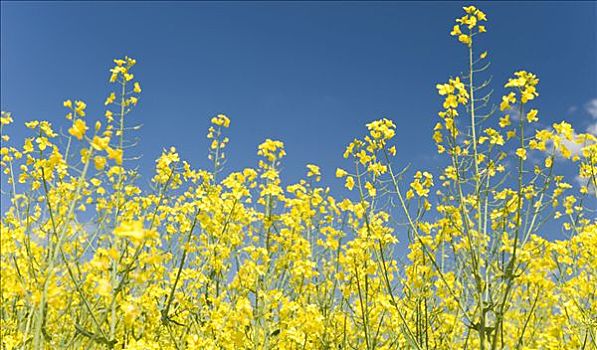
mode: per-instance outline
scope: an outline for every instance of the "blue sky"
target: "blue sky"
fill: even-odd
[[[341,155],[346,144],[364,133],[364,123],[384,116],[396,121],[399,164],[413,163],[416,168],[438,169],[431,134],[441,102],[434,85],[465,69],[467,50],[448,34],[464,3],[450,2],[405,3],[401,2],[93,2],[1,2],[1,107],[11,112],[18,124],[29,119],[45,119],[64,126],[62,101],[68,98],[87,101],[90,119],[103,115],[103,101],[109,92],[108,73],[113,58],[128,55],[138,60],[135,73],[144,88],[139,106],[130,117],[130,124],[143,124],[136,153],[143,156],[138,165],[147,174],[163,147],[175,145],[183,157],[198,167],[208,167],[206,132],[211,116],[225,112],[232,120],[229,151],[229,170],[256,164],[256,146],[266,138],[284,140],[288,154],[284,164],[284,176],[291,182],[305,175],[305,163],[320,164],[325,177],[332,178],[336,167],[348,165]],[[503,94],[503,83],[518,69],[530,70],[540,76],[538,107],[544,124],[567,119],[581,132],[596,125],[597,115],[597,11],[595,2],[528,2],[477,3],[488,15],[488,33],[479,40],[479,52],[487,48],[492,64],[487,76],[493,75],[497,95]],[[15,125],[11,135],[18,141],[25,135],[23,128]]]

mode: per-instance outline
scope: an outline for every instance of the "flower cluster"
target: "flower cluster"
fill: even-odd
[[[459,24],[455,24],[450,34],[457,37],[460,42],[470,47],[472,43],[473,36],[477,34],[486,32],[485,26],[479,23],[487,20],[486,14],[474,6],[464,6],[465,15],[455,20]],[[465,33],[462,32],[461,26],[465,27],[468,31]]]

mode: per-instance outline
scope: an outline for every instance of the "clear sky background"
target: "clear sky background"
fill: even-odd
[[[44,119],[65,126],[63,102],[67,98],[87,101],[90,120],[104,115],[103,102],[110,90],[108,80],[112,59],[128,55],[138,60],[135,73],[143,88],[139,106],[130,116],[129,124],[143,124],[136,153],[143,156],[138,165],[146,175],[164,146],[176,146],[184,158],[198,167],[208,167],[206,132],[211,117],[222,112],[231,118],[228,170],[257,164],[256,147],[267,137],[284,140],[288,154],[284,162],[283,177],[292,182],[305,175],[305,163],[320,164],[325,178],[332,181],[336,167],[349,166],[341,156],[347,143],[364,133],[365,123],[384,116],[396,121],[399,165],[411,163],[417,168],[437,170],[439,166],[431,136],[441,104],[435,85],[466,69],[467,49],[449,35],[455,18],[462,15],[461,2],[227,2],[1,2],[1,104],[3,110],[12,112],[17,125],[32,119]],[[567,119],[580,131],[597,129],[597,10],[595,2],[475,3],[488,14],[487,33],[478,40],[479,53],[487,49],[492,65],[485,77],[493,75],[497,103],[504,83],[518,69],[530,70],[540,76],[539,97],[535,105],[544,124]],[[12,138],[21,141],[26,131],[18,125],[11,129]]]

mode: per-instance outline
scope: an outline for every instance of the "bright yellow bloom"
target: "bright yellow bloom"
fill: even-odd
[[[267,139],[263,143],[258,146],[258,155],[264,156],[269,162],[273,162],[281,158],[287,154],[284,150],[284,143],[276,140]]]
[[[536,87],[539,81],[539,79],[533,74],[526,71],[518,71],[514,73],[516,78],[510,78],[508,82],[505,85],[505,87],[510,88],[517,88],[520,92],[520,99],[523,104],[535,98],[538,94],[536,90]]]
[[[547,157],[545,160],[544,164],[546,168],[551,168],[553,164],[553,160],[552,157]]]
[[[475,13],[476,16],[479,21],[487,21],[487,18],[485,13],[478,9],[477,9]]]
[[[143,220],[135,220],[133,221],[126,221],[121,223],[118,227],[114,229],[114,235],[118,237],[130,239],[134,241],[139,242],[145,239],[149,239],[156,238],[159,236],[157,232],[153,230],[149,230],[144,228]]]
[[[230,120],[227,116],[223,114],[219,114],[211,119],[211,123],[215,125],[225,127],[223,128],[228,128],[230,125]]]
[[[503,111],[511,108],[511,104],[516,102],[516,100],[515,93],[511,92],[509,94],[502,97],[502,101],[500,105],[500,110]]]
[[[107,98],[105,102],[104,101],[104,105],[108,105],[114,103],[114,102],[116,98],[116,96],[114,92],[112,92]]]
[[[105,150],[109,147],[110,138],[106,136],[107,137],[103,137],[95,136],[94,137],[91,143],[91,146],[95,149],[100,151]]]
[[[336,170],[336,174],[335,174],[337,178],[341,178],[348,175],[348,173],[344,170],[340,168],[337,168]]]
[[[106,162],[107,162],[105,157],[101,156],[95,156],[94,159],[94,165],[97,170],[102,170],[105,168]]]
[[[37,121],[32,121],[30,122],[25,122],[25,126],[30,129],[32,129],[36,128],[39,124],[39,122]]]
[[[116,164],[121,165],[123,160],[123,151],[120,149],[114,149],[110,147],[107,147],[106,149],[109,158],[115,160]]]
[[[347,189],[352,191],[354,187],[355,184],[354,179],[352,176],[348,176],[345,181],[345,186]]]
[[[375,197],[377,193],[375,188],[370,182],[366,182],[365,184],[365,188],[366,188],[368,192],[371,197]]]
[[[462,43],[470,46],[470,45],[472,42],[472,40],[470,36],[465,34],[462,34],[458,36],[458,40]]]
[[[391,146],[388,150],[388,151],[391,156],[395,156],[397,152],[396,149],[396,147],[395,146]]]
[[[85,110],[87,106],[85,102],[81,101],[75,101],[75,114],[81,117],[85,116]]]
[[[476,7],[471,5],[472,6],[469,6],[463,7],[464,11],[468,14],[475,14],[476,10],[477,11]]]
[[[506,115],[502,117],[501,117],[499,121],[499,126],[502,128],[504,128],[510,125],[511,125],[510,116],[511,115]]]
[[[25,138],[25,142],[23,147],[23,151],[25,154],[30,153],[34,151],[33,143],[31,138],[27,138],[26,140]]]
[[[318,177],[321,175],[320,170],[320,169],[317,165],[309,164],[306,166],[308,169],[307,177],[311,177],[315,176]]]
[[[538,112],[536,109],[532,109],[527,113],[526,118],[529,123],[538,121],[538,120],[537,116]]]
[[[88,128],[85,122],[81,119],[77,119],[69,129],[69,134],[76,137],[78,140],[82,140]]]

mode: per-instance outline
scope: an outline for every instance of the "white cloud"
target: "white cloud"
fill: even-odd
[[[577,156],[581,155],[581,151],[584,146],[583,144],[578,144],[575,142],[564,139],[563,141],[562,139],[562,144],[571,152],[572,156]],[[573,137],[573,141],[577,136],[576,132]]]
[[[578,109],[577,106],[573,106],[569,107],[569,108],[567,112],[567,114],[574,114],[577,110]]]
[[[586,132],[595,135],[597,135],[597,98],[593,98],[593,99],[587,102],[584,106],[585,111],[593,118],[593,122],[587,127]]]
[[[586,103],[585,106],[585,110],[588,114],[592,116],[593,119],[597,119],[597,98],[594,98]]]
[[[505,114],[509,114],[511,119],[514,121],[519,121],[521,116],[520,114],[520,110],[517,108],[511,108],[506,110],[505,109]]]
[[[577,132],[573,132],[572,140],[562,139],[562,145],[566,147],[570,151],[572,156],[580,156],[582,153],[582,149],[587,145],[583,143],[579,144],[575,142],[579,135]],[[585,133],[590,133],[596,136],[597,132],[597,122],[594,122],[588,126]]]
[[[591,134],[597,136],[597,123],[593,123],[589,125],[586,131]]]

